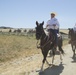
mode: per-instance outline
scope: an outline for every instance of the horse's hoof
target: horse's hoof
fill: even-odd
[[[74,59],[75,55],[73,55],[73,57]]]
[[[63,61],[62,57],[61,60],[60,58],[61,62]]]
[[[53,67],[57,65],[52,64],[52,68]]]
[[[52,64],[49,64],[49,66],[52,66]]]
[[[43,71],[41,71],[40,70],[39,75],[43,74]]]
[[[59,63],[62,64],[62,61]]]

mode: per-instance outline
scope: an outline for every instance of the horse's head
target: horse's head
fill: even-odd
[[[69,28],[68,31],[69,29],[68,36],[70,38],[72,38],[70,37],[74,35],[74,31],[73,28]]]
[[[38,21],[36,21],[36,39],[39,40],[40,39],[42,35],[44,30],[43,31],[44,20],[42,23],[38,23]]]

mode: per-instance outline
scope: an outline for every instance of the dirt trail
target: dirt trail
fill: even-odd
[[[30,57],[24,58],[26,57],[22,57],[18,59],[16,59],[12,61],[4,63],[0,63],[0,75],[76,75],[76,57],[74,58],[72,58],[73,53],[71,49],[71,46],[69,45],[67,45],[63,48],[66,54],[63,56],[63,63],[60,63],[60,56],[58,55],[55,56],[55,61],[54,62],[55,66],[49,67],[45,62],[44,69],[43,73],[39,73],[40,68],[41,68],[42,60],[43,56],[42,58],[42,54],[37,54]],[[47,59],[49,62],[50,63],[51,63],[51,59],[49,56]]]

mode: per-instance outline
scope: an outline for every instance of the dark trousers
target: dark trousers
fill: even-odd
[[[58,40],[57,39],[57,33],[59,33],[59,28],[58,30],[54,29],[48,29],[49,34],[50,33],[52,32],[52,33],[55,37],[55,41],[53,42],[57,45]]]

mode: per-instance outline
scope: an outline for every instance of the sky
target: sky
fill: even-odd
[[[3,26],[17,28],[35,28],[36,26],[36,22],[37,20],[40,24],[43,20],[44,22],[44,28],[46,27],[46,23],[50,18],[50,14],[51,12],[55,12],[56,13],[56,17],[58,20],[60,24],[60,28],[64,29],[73,28],[76,22],[76,0],[0,0],[0,26]]]

